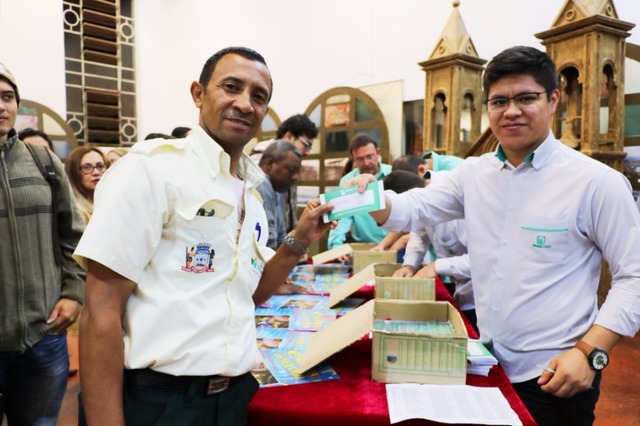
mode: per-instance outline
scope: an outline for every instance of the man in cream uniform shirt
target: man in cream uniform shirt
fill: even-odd
[[[311,201],[294,229],[276,253],[266,247],[269,226],[255,189],[265,175],[241,150],[255,133],[268,110],[272,89],[271,76],[262,56],[248,48],[228,48],[216,53],[206,62],[199,80],[191,85],[192,100],[200,111],[199,125],[186,139],[141,141],[106,174],[96,190],[95,211],[74,256],[88,271],[85,309],[81,320],[80,347],[82,370],[81,381],[86,419],[90,425],[198,425],[202,424],[235,425],[245,424],[247,407],[258,386],[249,371],[260,362],[255,338],[254,307],[268,298],[284,280],[309,245],[329,228],[321,219],[330,207]]]

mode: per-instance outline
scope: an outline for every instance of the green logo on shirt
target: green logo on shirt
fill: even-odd
[[[550,245],[546,245],[546,237],[542,235],[538,235],[537,237],[536,235],[536,240],[534,244],[532,244],[533,247],[542,248],[548,248],[552,247]]]

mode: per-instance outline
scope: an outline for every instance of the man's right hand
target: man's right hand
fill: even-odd
[[[395,271],[392,275],[393,277],[400,278],[409,278],[413,276],[414,274],[414,268],[409,265],[403,265],[403,266]]]
[[[377,181],[374,175],[368,174],[362,174],[344,183],[344,187],[348,187],[357,186],[358,193],[364,193],[368,184]],[[378,210],[370,212],[369,213],[378,225],[385,223],[390,213],[391,209],[391,202],[389,196],[385,194],[385,208]]]
[[[358,186],[358,193],[363,193],[366,189],[367,185],[372,182],[376,182],[375,176],[368,174],[360,174],[360,175],[344,183],[344,187]]]
[[[418,278],[436,278],[437,274],[435,267],[435,261],[434,261],[424,266],[416,272],[415,277]]]

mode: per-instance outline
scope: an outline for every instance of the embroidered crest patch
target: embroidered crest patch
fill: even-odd
[[[215,268],[212,267],[212,263],[215,256],[215,250],[211,248],[211,243],[202,242],[195,245],[196,246],[187,247],[185,251],[185,265],[180,268],[184,271],[198,273],[209,272],[215,272]]]

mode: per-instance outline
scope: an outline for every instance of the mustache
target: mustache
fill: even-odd
[[[244,121],[248,123],[251,123],[252,121],[251,117],[251,113],[245,113],[237,109],[232,109],[225,114],[226,118],[231,119]]]

